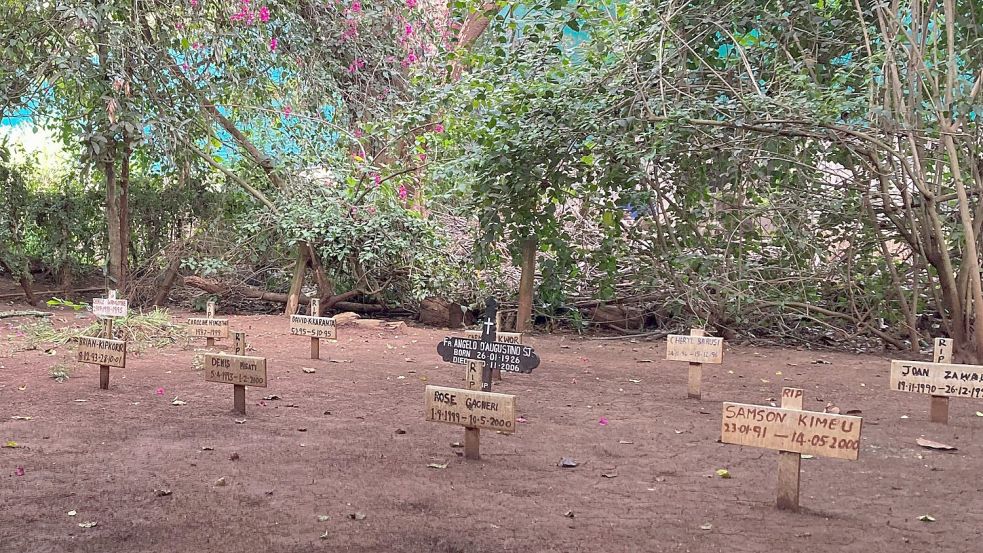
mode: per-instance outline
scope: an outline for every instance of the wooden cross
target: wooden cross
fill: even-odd
[[[930,421],[946,424],[949,418],[949,397],[964,397],[974,399],[983,399],[983,366],[951,363],[953,346],[952,339],[935,339],[933,358],[934,362],[927,362],[900,360],[892,360],[889,385],[892,390],[930,395]]]
[[[852,416],[801,410],[803,394],[802,389],[782,388],[782,408],[724,402],[720,441],[723,443],[766,448],[779,450],[779,460],[777,506],[782,509],[799,510],[800,455],[805,454],[851,460],[858,459],[861,440],[862,418]]]
[[[229,384],[233,384],[234,412],[244,415],[246,411],[245,400],[246,386],[267,388],[267,358],[246,355],[246,335],[242,332],[233,333],[235,354],[206,354],[204,359],[205,381]]]
[[[318,298],[311,298],[310,303],[310,316],[290,315],[290,335],[305,336],[310,337],[311,353],[311,359],[319,359],[319,349],[320,339],[337,339],[337,329],[333,318],[320,316],[320,306]]]

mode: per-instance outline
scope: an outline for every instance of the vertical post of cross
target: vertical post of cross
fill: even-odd
[[[215,317],[215,302],[210,300],[206,305],[206,318],[211,319]],[[206,337],[206,343],[207,347],[214,347],[215,343],[215,337]]]
[[[109,365],[100,365],[100,389],[109,390],[110,370]],[[113,320],[110,316],[103,319],[103,333],[106,339],[113,339]],[[110,299],[115,299],[115,291],[110,291]]]
[[[245,392],[245,385],[239,385],[237,384],[233,386],[234,398],[234,412],[245,415],[246,411]],[[233,332],[234,351],[234,355],[245,356],[247,347],[245,332]]]
[[[930,399],[930,421],[944,424],[948,424],[949,412],[949,398],[946,396],[938,396],[932,395]],[[951,363],[953,354],[953,340],[945,338],[937,338],[934,340],[933,357],[933,363]]]
[[[310,338],[311,344],[311,359],[319,359],[319,338],[313,336]],[[319,299],[313,297],[310,301],[310,317],[320,317],[320,312]]]
[[[688,387],[688,398],[701,399],[702,395],[701,387],[702,375],[702,363],[694,362],[689,362]],[[694,328],[690,330],[690,335],[700,337],[705,336],[705,331],[702,329]]]
[[[797,452],[779,450],[777,508],[785,510],[798,511],[799,507],[800,473],[801,454]],[[795,410],[803,410],[803,389],[785,387],[782,391],[781,408]]]

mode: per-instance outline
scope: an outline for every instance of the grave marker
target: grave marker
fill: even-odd
[[[110,366],[123,368],[125,364],[125,341],[113,340],[113,318],[127,316],[127,301],[117,299],[117,290],[107,290],[107,298],[94,298],[93,303],[93,314],[100,318],[103,326],[102,333],[105,338],[79,337],[78,362],[100,364],[100,389],[109,389]]]
[[[98,317],[126,317],[128,310],[128,301],[124,299],[117,299],[117,290],[108,290],[108,298],[93,298],[92,313]]]
[[[245,356],[246,345],[245,340],[245,333],[235,332],[235,354],[206,354],[204,360],[205,380],[209,382],[215,382],[227,384],[233,384],[234,412],[245,415],[245,387],[249,386],[267,388],[267,374],[266,357]]]
[[[777,504],[780,509],[798,510],[799,470],[800,454],[805,454],[851,460],[858,459],[861,435],[862,417],[806,411],[801,410],[802,390],[793,388],[783,388],[782,408],[724,402],[723,409],[720,442],[731,444],[780,450]]]
[[[465,458],[471,460],[480,460],[480,429],[483,428],[507,434],[513,433],[516,428],[516,397],[511,395],[427,385],[425,392],[425,421],[460,425],[465,427]]]
[[[328,339],[337,339],[337,327],[333,318],[319,316],[320,312],[318,299],[311,299],[310,310],[311,316],[296,315],[292,315],[290,321],[290,335],[309,336],[311,343],[311,359],[319,359],[319,340],[323,338]]]
[[[701,385],[703,363],[722,364],[723,344],[723,338],[717,337],[707,337],[703,329],[693,328],[689,335],[668,335],[667,342],[666,359],[672,361],[689,361],[688,386],[688,398],[701,399],[702,395]]]
[[[930,412],[930,421],[935,422],[948,423],[948,401],[950,397],[983,398],[983,366],[936,362],[932,363],[915,361],[893,360],[891,364],[890,389],[898,391],[931,395]],[[937,339],[933,359],[951,359],[951,340],[945,339],[948,344]]]
[[[518,345],[522,345],[522,333],[506,332],[498,332],[497,328],[500,322],[501,314],[496,312],[496,331],[492,342],[506,343]],[[472,339],[481,339],[482,330],[465,330],[465,336]],[[492,370],[492,378],[496,381],[502,382],[501,369],[496,368]]]
[[[207,347],[214,347],[216,338],[229,338],[230,334],[229,323],[229,319],[219,319],[215,318],[215,301],[209,301],[206,306],[206,318],[188,318],[189,331],[192,337],[205,337]]]
[[[124,368],[126,357],[126,341],[103,338],[80,336],[78,342],[77,361],[83,363],[96,364],[100,366],[100,389],[109,389],[110,367]]]
[[[447,337],[436,347],[443,360],[467,366],[465,378],[469,390],[427,386],[427,420],[465,425],[465,458],[471,460],[480,459],[480,428],[493,428],[486,425],[486,421],[495,420],[494,430],[508,433],[515,429],[515,396],[491,393],[493,369],[529,373],[539,365],[539,357],[531,347],[495,341],[498,303],[492,297],[486,301],[486,311],[480,340],[464,337]],[[463,408],[471,411],[477,406],[494,404],[494,413],[487,413],[477,418],[465,417],[460,406],[456,406],[456,397],[461,397]],[[469,388],[478,387],[477,373],[481,370],[480,392]]]

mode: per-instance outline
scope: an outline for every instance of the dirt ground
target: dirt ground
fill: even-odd
[[[321,342],[321,361],[309,360],[309,339],[289,336],[283,316],[231,316],[232,329],[247,331],[252,354],[268,357],[270,387],[248,390],[246,422],[232,414],[232,386],[205,382],[191,361],[204,341],[129,354],[126,369],[112,369],[111,389],[98,390],[98,366],[74,364],[72,347],[18,351],[25,341],[16,328],[24,319],[0,321],[0,444],[13,440],[20,447],[0,449],[0,552],[434,552],[612,552],[911,551],[980,552],[983,548],[983,421],[981,401],[953,399],[949,426],[928,423],[929,397],[888,391],[889,358],[869,355],[726,346],[723,364],[704,368],[704,400],[685,400],[687,364],[663,361],[665,341],[599,341],[567,335],[528,335],[543,362],[531,375],[508,374],[495,391],[517,395],[522,422],[512,437],[481,431],[482,461],[465,461],[452,443],[463,441],[463,427],[424,422],[423,393],[425,384],[460,386],[464,368],[441,362],[434,349],[447,330],[411,327],[398,331],[343,327],[336,342]],[[865,428],[858,462],[819,458],[802,461],[801,513],[775,510],[777,451],[718,444],[722,401],[769,404],[785,384],[806,389],[805,409],[821,410],[829,401],[843,409],[861,409]],[[958,451],[943,454],[916,446],[918,436],[957,445]],[[72,367],[71,378],[61,384],[51,378],[50,369],[60,363]],[[88,323],[69,311],[55,310],[58,325]],[[578,460],[577,468],[558,468],[561,456]],[[730,470],[730,480],[714,475],[720,467]]]

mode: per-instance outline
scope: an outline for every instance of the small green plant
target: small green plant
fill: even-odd
[[[54,297],[46,301],[46,304],[50,307],[68,307],[76,311],[80,311],[88,306],[88,304],[84,302],[76,303],[70,300]]]
[[[60,383],[67,381],[70,377],[70,369],[65,365],[61,364],[57,364],[50,369],[50,374],[53,379]]]

